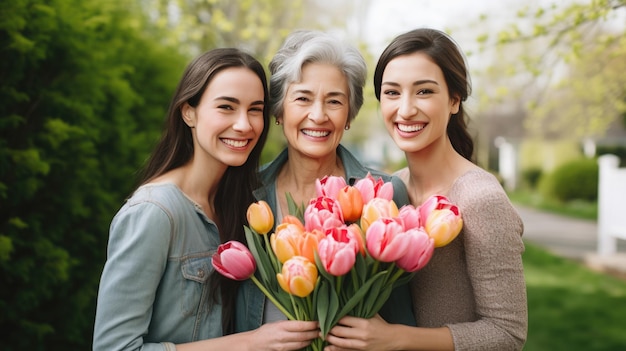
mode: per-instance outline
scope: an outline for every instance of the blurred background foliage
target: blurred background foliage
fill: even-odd
[[[365,15],[373,1],[193,0],[0,0],[0,263],[0,326],[3,350],[25,350],[90,349],[98,281],[105,258],[110,219],[136,185],[136,174],[159,137],[169,100],[185,65],[197,54],[217,46],[236,46],[251,52],[266,65],[286,35],[297,27],[333,31],[360,46],[372,72],[378,55],[371,52],[362,29],[368,25]],[[602,24],[626,6],[626,1],[595,0],[587,3],[520,9],[512,26],[476,36],[477,51],[468,51],[469,58],[488,57],[473,72],[476,92],[471,123],[478,143],[478,162],[497,173],[492,140],[499,135],[516,140],[533,140],[545,149],[545,143],[567,140],[577,145],[585,138],[605,138],[623,126],[626,115],[626,46],[623,28],[616,30]],[[367,145],[374,146],[381,155],[367,161],[391,171],[403,166],[380,125],[376,101],[370,84],[366,85],[366,102],[358,120],[345,138],[364,159],[369,155]],[[531,151],[521,172],[532,189],[547,182],[540,179],[560,164],[583,154],[575,145],[572,157],[553,157],[560,161],[548,166]],[[263,157],[267,162],[285,146],[280,130],[273,125]],[[623,155],[623,144],[615,143],[603,147]],[[574,165],[575,170],[598,172],[592,167]],[[487,29],[488,16],[475,20]],[[522,150],[534,150],[527,142]]]

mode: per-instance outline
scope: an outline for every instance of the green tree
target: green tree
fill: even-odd
[[[104,260],[110,219],[134,185],[134,173],[143,162],[159,133],[170,96],[186,61],[176,50],[157,44],[144,28],[146,22],[138,8],[116,1],[49,0],[16,0],[3,2],[0,17],[0,131],[0,286],[0,327],[3,331],[2,349],[7,350],[90,349],[98,281]]]
[[[600,136],[626,113],[626,74],[623,66],[626,61],[626,28],[622,20],[626,6],[626,0],[590,0],[583,2],[571,2],[546,5],[529,4],[518,10],[516,21],[493,35],[484,34],[478,38],[483,50],[495,47],[499,52],[499,64],[488,68],[489,76],[500,76],[500,83],[483,92],[481,101],[488,99],[508,102],[525,101],[527,111],[525,125],[531,136],[569,138],[579,139],[590,136]]]

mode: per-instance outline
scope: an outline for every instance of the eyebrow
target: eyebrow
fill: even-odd
[[[437,85],[439,85],[437,81],[432,80],[428,79],[423,79],[425,80],[418,80],[412,83],[413,86],[418,86],[424,84],[431,83]],[[381,86],[383,85],[400,86],[400,84],[395,82],[383,82],[382,81]]]
[[[334,91],[327,94],[326,93],[326,97],[330,97],[339,96],[347,97],[347,94],[344,93],[340,91]],[[310,90],[306,89],[297,89],[299,90],[295,90],[290,94],[299,94],[297,93],[303,94],[307,94],[311,95],[314,93]]]
[[[214,101],[221,100],[225,100],[236,104],[240,104],[240,100],[236,98],[228,96],[219,96],[215,98]],[[252,102],[251,105],[264,105],[264,101],[260,100],[259,100]]]

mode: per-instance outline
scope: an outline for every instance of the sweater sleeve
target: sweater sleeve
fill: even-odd
[[[488,351],[522,350],[527,334],[527,296],[522,261],[524,246],[522,239],[523,223],[502,188],[492,176],[476,178],[474,183],[465,183],[459,191],[460,195],[457,204],[461,209],[464,222],[464,237],[465,257],[470,281],[473,289],[477,318],[475,322],[452,324],[448,325],[452,333],[456,351],[473,350]]]

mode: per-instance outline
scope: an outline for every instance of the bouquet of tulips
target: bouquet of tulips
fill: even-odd
[[[318,320],[323,337],[345,315],[367,318],[373,317],[387,300],[393,288],[409,281],[413,273],[426,265],[432,256],[435,248],[446,245],[454,239],[461,230],[463,223],[459,209],[442,196],[433,196],[418,207],[406,205],[399,209],[394,202],[392,185],[369,175],[351,186],[341,177],[330,176],[316,181],[317,195],[305,208],[283,218],[272,234],[274,216],[266,202],[260,201],[250,205],[247,214],[249,227],[245,227],[247,247],[239,242],[221,244],[213,258],[213,265],[217,271],[229,278],[239,280],[251,279],[287,318],[294,320]],[[309,349],[320,351],[323,347],[323,340],[317,338]],[[298,209],[291,200],[290,210]]]

